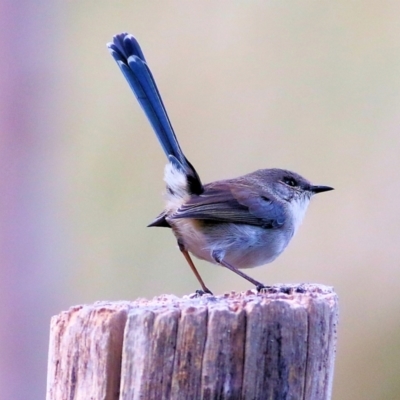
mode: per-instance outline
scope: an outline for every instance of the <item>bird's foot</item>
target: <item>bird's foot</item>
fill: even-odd
[[[267,285],[262,284],[258,284],[256,287],[257,293],[266,293],[270,291],[272,287]]]
[[[192,297],[196,298],[201,297],[207,294],[212,295],[214,294],[208,289],[204,290],[200,289],[198,290],[196,290],[194,296]]]

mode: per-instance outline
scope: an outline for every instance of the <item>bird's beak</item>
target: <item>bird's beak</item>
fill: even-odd
[[[316,185],[315,186],[311,186],[310,191],[314,194],[315,194],[328,191],[334,190],[334,188],[328,186]]]

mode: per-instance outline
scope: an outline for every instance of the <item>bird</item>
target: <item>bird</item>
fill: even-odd
[[[170,228],[175,236],[179,249],[185,258],[202,288],[199,292],[212,294],[201,277],[194,264],[191,256],[225,267],[250,282],[259,291],[268,287],[240,270],[268,264],[277,258],[285,249],[300,226],[312,196],[316,194],[332,190],[331,186],[315,185],[295,172],[276,168],[260,169],[239,177],[203,184],[196,170],[183,153],[179,144],[156,83],[138,41],[132,34],[121,33],[114,36],[112,42],[107,44],[108,50],[118,65],[149,121],[168,159],[164,174],[166,186],[165,201],[165,209],[147,226]]]

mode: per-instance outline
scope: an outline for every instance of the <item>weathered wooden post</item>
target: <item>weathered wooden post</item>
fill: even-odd
[[[103,399],[107,400],[213,399],[290,399],[327,400],[331,397],[338,313],[338,299],[332,288],[309,284],[296,286],[278,285],[261,294],[250,291],[243,293],[231,293],[220,296],[185,297],[180,298],[170,295],[161,296],[151,300],[140,299],[133,302],[98,303],[75,307],[52,318],[51,325],[48,372],[47,400],[73,400]]]

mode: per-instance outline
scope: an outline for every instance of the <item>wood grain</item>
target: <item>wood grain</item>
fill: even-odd
[[[338,299],[332,288],[320,285],[278,285],[258,294],[253,291],[216,296],[206,295],[198,298],[194,295],[181,298],[171,295],[160,296],[151,300],[140,299],[133,302],[99,303],[89,306],[74,307],[52,319],[49,358],[47,400],[82,399],[130,400],[135,399],[261,399],[326,400],[331,398],[338,315]]]

